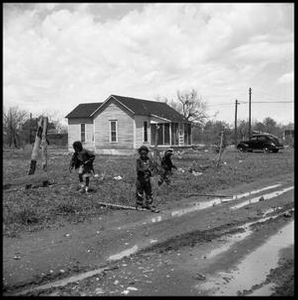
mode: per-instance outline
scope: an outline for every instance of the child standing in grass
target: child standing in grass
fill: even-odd
[[[137,209],[141,207],[147,209],[152,210],[156,209],[152,206],[153,199],[152,198],[152,190],[150,178],[152,175],[153,162],[149,159],[148,155],[149,149],[145,146],[141,146],[138,150],[140,156],[136,161],[137,180],[136,183],[136,207]],[[143,203],[143,195],[145,192],[145,203]]]
[[[160,186],[164,181],[168,186],[170,183],[170,175],[172,175],[172,168],[176,169],[177,171],[177,167],[174,165],[173,164],[171,160],[171,157],[173,153],[173,149],[169,148],[165,153],[161,161],[162,172],[158,181],[158,185]]]
[[[95,156],[92,152],[88,150],[83,148],[82,144],[79,140],[73,143],[73,145],[74,153],[71,159],[69,169],[70,173],[72,170],[74,166],[76,168],[74,169],[79,169],[79,170],[80,192],[84,192],[88,193],[89,191],[89,185],[90,179],[89,177],[93,174],[94,174],[93,162],[95,158]],[[84,178],[85,180],[86,185],[84,185]]]

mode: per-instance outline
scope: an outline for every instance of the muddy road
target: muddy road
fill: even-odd
[[[293,175],[274,177],[239,186],[235,188],[217,191],[215,194],[231,195],[224,198],[195,196],[186,198],[176,202],[159,205],[161,213],[153,213],[145,211],[122,210],[114,211],[104,216],[98,217],[87,223],[74,225],[70,224],[61,228],[42,231],[23,235],[19,238],[3,238],[3,295],[68,296],[113,296],[118,295],[141,296],[168,296],[181,295],[188,296],[237,295],[290,296],[294,294],[294,188]]]

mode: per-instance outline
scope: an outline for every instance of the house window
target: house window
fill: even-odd
[[[85,124],[81,124],[81,142],[84,143],[85,143],[86,139]]]
[[[117,142],[117,121],[115,120],[111,120],[110,123],[110,142]]]
[[[144,142],[148,142],[148,125],[147,121],[144,121]]]

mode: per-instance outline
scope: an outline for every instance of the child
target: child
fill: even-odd
[[[163,182],[167,182],[166,183],[168,186],[170,184],[170,180],[169,176],[172,175],[172,168],[176,169],[177,171],[177,167],[174,165],[173,164],[171,160],[171,157],[173,153],[173,149],[168,149],[165,153],[161,161],[162,172],[158,181],[158,185],[161,186]]]
[[[152,170],[153,164],[151,160],[149,159],[148,155],[149,149],[145,146],[141,146],[138,150],[140,156],[136,161],[137,180],[136,183],[136,208],[138,209],[139,207],[147,209],[154,211],[154,207],[152,205],[153,200],[152,197],[152,190],[150,178],[152,175]],[[145,203],[143,203],[143,193],[145,193]]]
[[[79,140],[73,143],[73,145],[74,153],[70,162],[69,171],[71,172],[74,166],[76,168],[74,169],[79,169],[79,179],[81,186],[79,191],[83,193],[84,191],[89,192],[89,181],[90,181],[89,177],[93,174],[94,174],[93,162],[95,158],[95,156],[91,151],[84,149],[83,148],[82,144]],[[86,183],[85,187],[83,183],[83,178],[85,178]]]

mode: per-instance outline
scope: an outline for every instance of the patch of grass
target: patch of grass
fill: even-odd
[[[65,222],[79,222],[100,214],[106,213],[110,210],[100,208],[98,202],[106,202],[134,206],[135,201],[136,163],[137,155],[128,157],[124,156],[106,156],[96,155],[94,166],[96,173],[105,174],[105,178],[102,182],[91,178],[90,186],[96,191],[90,195],[80,194],[77,190],[79,183],[77,172],[69,173],[68,169],[70,156],[64,155],[66,149],[53,149],[49,148],[48,173],[50,180],[58,183],[49,187],[11,192],[3,191],[3,213],[4,235],[11,236],[17,231],[31,230],[34,226],[36,230],[46,227],[50,227]],[[174,171],[171,179],[172,187],[164,185],[159,188],[157,184],[158,176],[152,177],[152,184],[154,199],[161,199],[163,203],[183,198],[183,194],[192,193],[211,193],[221,189],[234,186],[270,176],[293,173],[294,169],[294,149],[286,149],[282,152],[274,154],[254,153],[240,153],[236,151],[224,150],[220,166],[216,167],[218,155],[216,153],[190,150],[184,153],[172,156],[172,161],[178,168],[182,168],[185,173]],[[14,178],[22,177],[27,174],[31,158],[25,153],[23,157],[18,149],[17,158],[10,152],[3,152],[3,170],[5,181],[13,182]],[[42,173],[40,160],[38,161],[36,173]],[[203,174],[195,177],[189,170],[191,169]],[[121,180],[113,179],[121,175]]]

